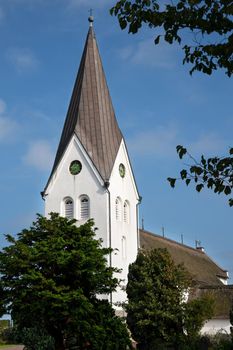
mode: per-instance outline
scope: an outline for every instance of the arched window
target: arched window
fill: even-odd
[[[73,219],[74,217],[74,206],[72,198],[69,197],[64,200],[64,213],[66,218]]]
[[[124,202],[124,206],[123,208],[124,212],[123,213],[124,221],[125,223],[129,223],[129,202],[127,200]]]
[[[81,220],[88,219],[90,215],[90,206],[89,199],[87,195],[82,195],[80,198],[80,218]]]
[[[122,248],[121,246],[122,252],[122,259],[126,259],[127,257],[127,252],[126,241],[126,237],[124,236],[122,236],[121,242]]]
[[[115,203],[115,209],[116,219],[117,221],[121,221],[121,201],[120,197],[117,197]]]

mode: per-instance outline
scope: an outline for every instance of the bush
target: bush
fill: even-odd
[[[25,348],[25,350],[55,350],[54,341],[54,339],[50,336],[43,330],[36,328],[23,328],[21,332],[20,341],[20,342],[24,344]]]
[[[214,336],[209,339],[211,339],[211,343],[213,350],[233,350],[233,345],[231,340],[231,336],[227,334],[219,333]]]
[[[4,343],[8,344],[17,343],[18,341],[18,336],[17,329],[13,327],[9,327],[2,330],[1,335],[1,339],[3,342]]]

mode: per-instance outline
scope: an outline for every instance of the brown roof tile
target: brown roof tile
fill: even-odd
[[[72,136],[76,134],[85,149],[90,157],[93,163],[104,180],[108,180],[110,176],[119,147],[122,139],[122,135],[117,122],[114,111],[105,76],[93,28],[90,27],[87,37],[80,65],[74,87],[61,137],[50,178],[57,167],[65,151]]]
[[[223,285],[219,278],[227,279],[227,272],[219,267],[212,259],[202,251],[198,250],[169,239],[151,233],[146,231],[140,230],[140,246],[145,249],[158,248],[166,248],[171,255],[175,263],[179,264],[183,263],[186,268],[191,274],[198,285]]]

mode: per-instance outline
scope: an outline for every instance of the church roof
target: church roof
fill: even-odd
[[[65,122],[50,178],[57,167],[70,141],[71,137],[75,134],[78,138],[101,176],[104,180],[108,180],[110,176],[122,138],[121,132],[117,123],[101,60],[93,28],[90,26],[87,36],[85,45],[79,68],[70,102]]]
[[[140,230],[140,244],[141,248],[147,249],[158,248],[166,248],[171,255],[175,263],[180,264],[184,264],[185,268],[189,271],[196,283],[200,286],[205,286],[209,285],[216,286],[220,286],[224,284],[220,280],[220,278],[227,280],[228,276],[227,272],[219,267],[205,252],[198,249],[195,249],[185,245],[177,242],[143,230]]]
[[[223,285],[221,286],[201,286],[201,287],[190,290],[189,300],[190,298],[190,300],[198,298],[205,296],[209,296],[213,298],[214,300],[214,317],[212,318],[219,319],[229,319],[229,317],[230,311],[232,307],[233,295],[233,285]]]

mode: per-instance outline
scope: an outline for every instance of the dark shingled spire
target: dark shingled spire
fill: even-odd
[[[122,135],[117,123],[103,68],[94,33],[92,26],[90,26],[87,37],[79,69],[73,91],[65,122],[52,171],[50,178],[58,165],[73,134],[76,134],[78,138],[90,157],[101,176],[105,181],[109,179],[120,144],[122,139]]]

